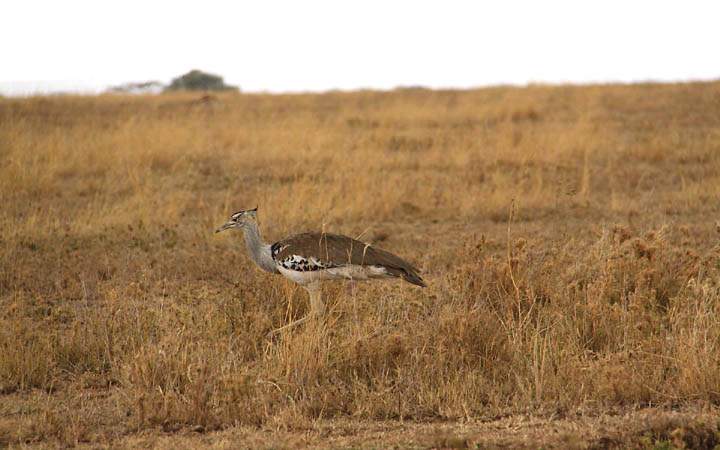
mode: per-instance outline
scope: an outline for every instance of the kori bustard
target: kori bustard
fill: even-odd
[[[313,317],[319,317],[324,314],[325,308],[321,292],[321,285],[324,281],[341,279],[350,280],[362,280],[392,278],[399,278],[418,286],[427,287],[416,268],[396,255],[343,235],[324,233],[305,233],[294,235],[269,245],[261,240],[257,219],[257,208],[244,210],[232,214],[229,221],[217,229],[216,233],[233,228],[239,228],[243,231],[247,248],[252,259],[262,270],[281,275],[302,286],[308,291],[310,299],[310,311],[306,316],[273,331],[271,335],[298,325]]]

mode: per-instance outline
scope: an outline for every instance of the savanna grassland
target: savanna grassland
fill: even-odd
[[[198,94],[0,99],[0,446],[236,447],[565,447],[714,448],[720,441],[720,83],[623,85],[501,87],[467,91],[408,90],[304,95]],[[405,257],[421,268],[428,289],[397,282],[326,285],[327,318],[269,341],[266,332],[307,313],[307,293],[281,277],[259,271],[246,255],[240,233],[212,234],[233,211],[257,206],[266,241],[299,231],[326,230],[358,237]]]

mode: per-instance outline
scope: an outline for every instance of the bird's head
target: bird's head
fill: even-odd
[[[249,210],[242,210],[232,214],[229,221],[220,227],[215,230],[216,233],[232,228],[242,228],[246,226],[257,222],[257,207]]]

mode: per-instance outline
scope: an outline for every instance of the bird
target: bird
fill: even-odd
[[[309,294],[310,310],[305,316],[270,332],[268,336],[272,336],[301,324],[312,318],[319,318],[324,315],[325,305],[322,296],[322,283],[333,280],[366,280],[398,278],[423,288],[427,286],[416,267],[399,257],[389,252],[347,236],[322,232],[307,232],[293,235],[271,244],[265,243],[262,239],[258,224],[257,207],[253,209],[241,210],[232,214],[227,222],[215,230],[216,233],[235,228],[242,230],[249,255],[256,265],[264,271],[274,274],[279,274],[304,288]]]

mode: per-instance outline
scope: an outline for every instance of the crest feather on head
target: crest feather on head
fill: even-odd
[[[255,218],[257,214],[257,211],[258,207],[256,206],[255,208],[246,210],[241,210],[232,214],[231,219],[236,221],[242,217],[245,216],[249,216]]]

